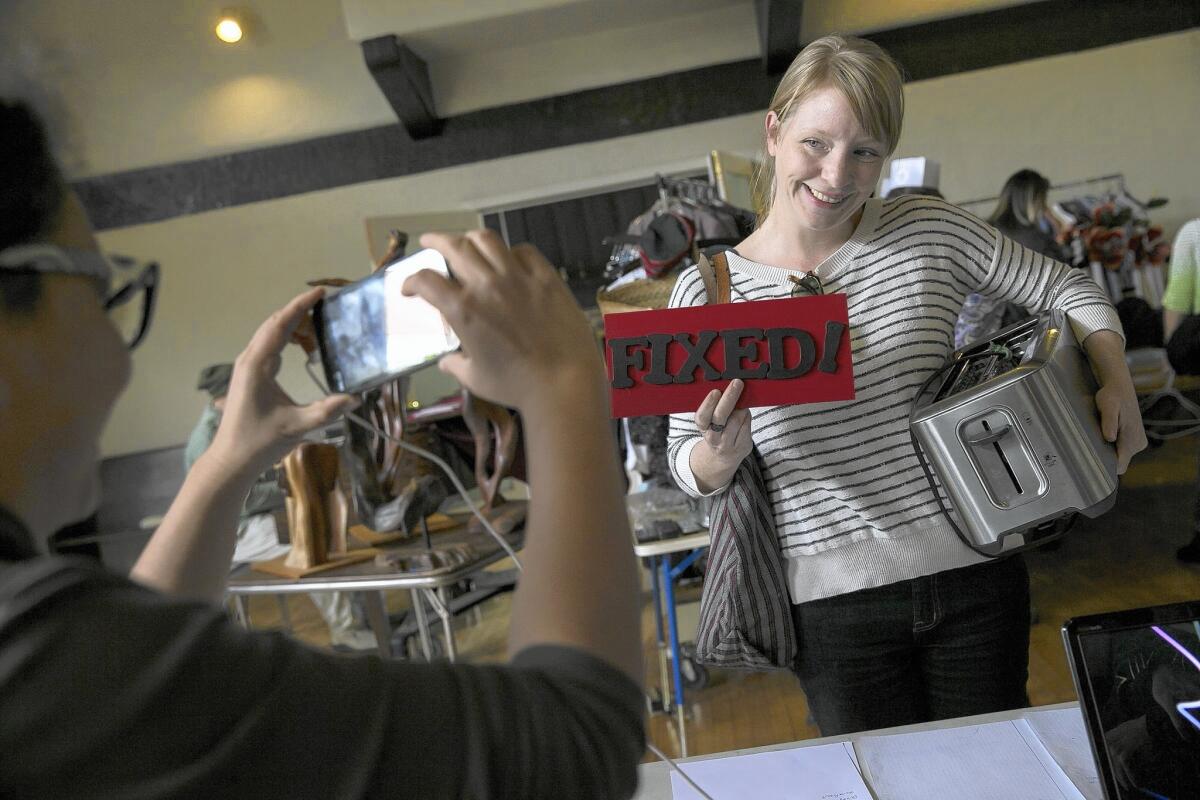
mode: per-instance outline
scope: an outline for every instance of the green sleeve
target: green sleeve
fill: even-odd
[[[1187,314],[1196,313],[1198,306],[1196,301],[1198,259],[1197,251],[1200,246],[1200,220],[1193,220],[1182,227],[1177,235],[1172,249],[1168,282],[1163,298],[1163,305],[1166,309]]]

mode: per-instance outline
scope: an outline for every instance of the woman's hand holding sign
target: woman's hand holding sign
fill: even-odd
[[[753,449],[751,412],[747,409],[737,409],[736,406],[745,385],[742,380],[733,380],[723,391],[715,389],[708,394],[695,414],[695,421],[703,439],[693,449],[690,458],[690,465],[700,491],[706,494],[727,485],[744,459]]]

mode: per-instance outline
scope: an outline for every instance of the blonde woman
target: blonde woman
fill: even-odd
[[[845,293],[848,299],[856,398],[849,402],[734,410],[743,385],[738,381],[710,394],[695,413],[672,416],[669,452],[677,483],[696,496],[713,495],[725,489],[742,459],[758,448],[779,537],[801,650],[794,665],[820,729],[826,735],[1025,706],[1029,621],[1028,577],[1020,557],[987,562],[959,541],[939,511],[909,443],[907,418],[916,390],[952,350],[954,321],[968,292],[983,291],[1038,310],[1063,308],[1093,361],[1102,385],[1096,398],[1105,434],[1117,447],[1121,472],[1146,442],[1130,377],[1124,364],[1118,315],[1088,277],[1020,246],[976,218],[936,198],[912,196],[883,201],[873,197],[883,164],[897,146],[903,117],[902,78],[896,63],[876,45],[860,39],[828,35],[807,46],[784,75],[764,120],[766,153],[758,228],[728,255],[734,303],[780,298],[804,291],[793,278],[814,275],[825,293]],[[705,304],[703,281],[695,269],[681,275],[670,302],[673,307]]]

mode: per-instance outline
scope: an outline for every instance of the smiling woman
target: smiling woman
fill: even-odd
[[[766,137],[768,157],[763,160],[755,177],[754,190],[760,225],[769,216],[774,199],[780,133],[793,118],[803,119],[808,130],[789,130],[790,134],[816,153],[831,148],[833,132],[821,129],[821,121],[799,111],[806,100],[817,94],[826,118],[844,133],[847,125],[856,125],[864,140],[850,143],[855,151],[861,151],[867,163],[880,162],[875,174],[882,168],[882,160],[891,154],[899,141],[904,111],[902,77],[898,65],[879,47],[863,40],[831,36],[819,39],[804,49],[787,70],[774,94],[768,111]],[[835,200],[845,198],[834,185],[827,194]]]
[[[794,666],[822,734],[830,735],[1024,706],[1029,630],[1028,578],[1019,557],[990,563],[961,544],[946,521],[914,455],[907,422],[916,391],[952,352],[954,322],[968,292],[982,292],[1026,306],[1033,313],[1062,308],[1092,359],[1102,386],[1096,398],[1106,436],[1116,442],[1121,469],[1146,444],[1114,310],[1089,278],[1001,236],[996,229],[940,199],[912,196],[883,201],[873,197],[883,164],[900,136],[904,105],[900,68],[877,44],[833,35],[810,43],[788,69],[763,120],[767,158],[758,179],[759,227],[726,256],[733,302],[788,298],[798,279],[814,278],[825,293],[846,296],[855,386],[854,401],[738,409],[743,382],[710,394],[695,413],[672,415],[668,459],[678,484],[697,497],[724,492],[746,457],[759,460],[785,570],[799,650]],[[694,306],[710,302],[696,268],[680,275],[669,306]]]

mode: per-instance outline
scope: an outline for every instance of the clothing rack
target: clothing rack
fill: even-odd
[[[1049,192],[1053,194],[1067,191],[1071,191],[1086,187],[1107,185],[1108,191],[1099,192],[1103,194],[1118,194],[1126,192],[1126,185],[1123,173],[1112,174],[1057,184],[1052,184]],[[967,207],[984,204],[995,204],[999,199],[999,195],[989,197],[980,198],[954,203],[960,207]]]
[[[692,178],[673,178],[660,174],[656,176],[660,199],[664,201],[671,196],[687,199],[706,205],[721,206],[725,205],[718,195],[717,187],[705,180]]]

